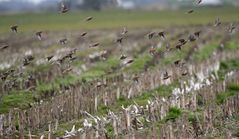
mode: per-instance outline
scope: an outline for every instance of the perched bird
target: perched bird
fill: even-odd
[[[60,12],[63,13],[65,13],[69,11],[68,7],[63,3],[61,3],[61,8]]]
[[[166,80],[170,78],[171,77],[168,73],[167,70],[163,75],[163,79]]]
[[[80,35],[83,37],[87,35],[87,32],[84,32]]]
[[[4,45],[0,47],[0,50],[3,50],[8,48],[10,46],[6,44],[4,44]]]
[[[94,43],[89,46],[90,47],[96,47],[100,45],[100,43],[96,42],[98,43]]]
[[[65,45],[67,43],[67,39],[65,38],[60,40],[59,39],[59,43],[63,45]]]
[[[195,10],[191,9],[186,13],[190,14],[194,12],[194,11]]]
[[[39,31],[35,33],[35,34],[39,40],[42,40],[42,31]]]
[[[221,25],[221,22],[219,18],[218,17],[215,21],[214,26],[216,27]]]
[[[87,22],[92,20],[94,18],[90,16],[86,18],[85,21],[87,21]]]
[[[13,25],[12,27],[11,25],[11,30],[16,33],[18,32],[18,25]]]

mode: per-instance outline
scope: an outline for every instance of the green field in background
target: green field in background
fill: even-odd
[[[17,24],[21,27],[19,28],[22,32],[43,30],[56,31],[66,30],[95,29],[101,29],[105,28],[109,29],[114,28],[119,28],[123,26],[126,26],[130,28],[149,27],[161,27],[177,25],[201,24],[212,23],[218,17],[224,22],[239,21],[239,9],[237,8],[213,7],[215,8],[201,8],[195,9],[195,12],[191,14],[186,14],[188,9],[183,9],[175,11],[131,11],[127,10],[123,11],[116,10],[98,11],[73,11],[65,14],[53,13],[32,13],[0,15],[0,33],[8,32],[11,25]],[[95,20],[88,22],[84,22],[84,19],[89,16],[93,16]]]

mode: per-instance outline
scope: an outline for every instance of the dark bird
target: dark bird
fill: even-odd
[[[198,31],[194,33],[195,36],[199,38],[199,37],[201,33],[201,31]]]
[[[132,59],[128,59],[130,60],[127,60],[125,64],[130,64],[134,62],[134,60]]]
[[[36,32],[35,34],[39,40],[42,40],[42,31],[38,31],[40,32]]]
[[[191,43],[192,42],[196,40],[195,36],[191,34],[192,35],[189,35],[188,39]]]
[[[2,46],[1,45],[0,50],[2,50],[6,49],[10,46],[6,44]]]
[[[154,37],[155,33],[156,32],[150,32],[148,35],[148,39],[152,39]]]
[[[181,60],[177,60],[173,63],[177,66],[180,64]]]
[[[12,27],[11,25],[11,30],[16,33],[18,32],[18,25],[13,25]]]
[[[83,37],[87,35],[87,32],[84,32],[80,35]]]
[[[120,57],[120,60],[123,60],[127,58],[127,56],[122,54]]]
[[[163,75],[163,79],[166,80],[170,78],[171,77],[168,73],[167,70]]]
[[[178,41],[183,45],[184,45],[188,42],[184,39],[179,39]]]
[[[55,56],[52,55],[50,56],[48,56],[47,59],[49,61]]]
[[[158,33],[158,37],[159,36],[164,39],[165,39],[165,33],[166,32],[162,31]]]
[[[194,10],[192,9],[190,10],[186,13],[190,14],[194,12]]]
[[[177,44],[176,47],[176,49],[181,50],[182,44]]]
[[[61,3],[61,11],[59,12],[64,13],[65,13],[69,11],[69,10],[65,4],[63,3]]]
[[[201,4],[202,0],[196,0],[196,4],[199,4],[197,5]]]
[[[214,26],[216,26],[216,27],[221,25],[221,22],[219,18],[218,17],[215,21]]]
[[[100,43],[94,43],[89,46],[90,47],[96,47],[100,45]]]
[[[86,22],[87,20],[87,22],[92,20],[94,18],[90,16],[89,18],[88,16],[85,20]]]
[[[67,43],[67,39],[65,38],[60,40],[59,39],[59,43],[63,45],[65,45]]]
[[[116,39],[116,42],[121,44],[123,40],[123,37],[120,37]]]

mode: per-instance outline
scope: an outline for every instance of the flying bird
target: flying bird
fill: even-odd
[[[59,39],[59,43],[63,45],[65,45],[67,43],[67,39],[65,38],[60,40]]]
[[[1,45],[0,50],[4,50],[8,48],[10,46],[6,44],[2,46]]]
[[[219,19],[218,17],[215,21],[214,26],[216,27],[221,25],[220,17]]]
[[[90,16],[86,18],[85,21],[87,22],[92,20],[94,18]]]
[[[127,58],[127,56],[122,54],[120,57],[120,60],[123,60]]]
[[[100,43],[94,43],[89,46],[90,47],[96,47],[100,45]]]
[[[194,11],[195,10],[191,9],[186,13],[190,14],[194,12]]]
[[[38,31],[40,32],[36,32],[35,34],[39,40],[42,40],[42,31]]]
[[[11,26],[12,33],[13,32],[17,33],[18,31],[18,25],[15,25]]]
[[[61,3],[61,11],[59,12],[64,13],[65,13],[69,11],[68,7],[63,3]]]
[[[170,78],[171,77],[168,73],[167,70],[163,75],[163,79],[166,80]]]
[[[87,35],[87,32],[84,32],[80,35],[83,37]]]

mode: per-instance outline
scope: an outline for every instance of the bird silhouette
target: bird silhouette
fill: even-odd
[[[65,13],[69,11],[68,7],[63,3],[61,3],[61,8],[60,12],[63,13]]]
[[[65,45],[67,43],[67,39],[66,38],[62,38],[64,39],[59,40],[59,43],[63,45]]]
[[[13,32],[17,33],[18,31],[18,25],[15,25],[11,26],[12,33]]]
[[[39,40],[42,40],[42,31],[39,31],[35,33],[35,34]]]
[[[91,16],[88,17],[84,20],[87,22],[92,20],[94,18]]]
[[[0,50],[4,50],[8,48],[10,46],[6,44],[4,44],[4,45],[0,47]]]

